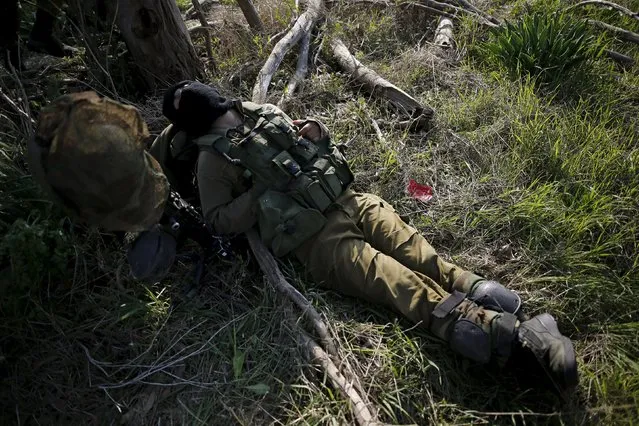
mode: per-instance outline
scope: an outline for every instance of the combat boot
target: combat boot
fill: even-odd
[[[480,364],[485,364],[493,360],[504,366],[514,350],[531,352],[561,391],[576,386],[578,380],[575,355],[571,341],[560,333],[554,319],[548,314],[543,314],[521,323],[513,313],[495,311],[479,305],[473,301],[468,299],[466,294],[454,290],[449,296],[441,301],[433,310],[430,328],[433,333],[447,342],[453,351]]]
[[[578,385],[578,376],[575,352],[571,341],[559,332],[555,319],[549,314],[545,313],[523,322],[519,325],[517,334],[518,342],[522,349],[530,351],[540,363],[552,381],[559,390],[570,390]]]
[[[66,45],[59,41],[53,34],[53,29],[56,17],[44,9],[38,9],[36,13],[36,19],[28,40],[27,46],[31,51],[48,54],[53,56],[60,57],[70,56],[77,52],[77,49]]]

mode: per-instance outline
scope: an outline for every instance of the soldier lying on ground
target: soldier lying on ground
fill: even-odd
[[[559,389],[572,389],[578,382],[575,354],[571,341],[560,333],[552,315],[544,314],[528,319],[523,315],[519,296],[495,281],[488,280],[442,259],[417,230],[404,223],[389,204],[375,195],[356,192],[348,188],[353,177],[343,156],[331,141],[327,128],[316,120],[293,121],[275,106],[227,100],[211,87],[195,82],[183,82],[166,91],[163,110],[172,123],[155,141],[151,150],[172,185],[198,198],[204,215],[218,234],[233,235],[257,227],[264,242],[276,256],[295,256],[316,284],[393,309],[448,343],[453,351],[480,364],[511,359],[515,364],[534,354]],[[48,108],[44,125],[39,125],[34,168],[47,159],[47,145],[67,143],[67,139],[89,136],[81,145],[102,143],[98,137],[102,132],[114,147],[119,136],[124,142],[139,139],[139,126],[122,127],[122,117],[111,113],[122,108],[130,118],[132,109],[107,100],[90,102],[102,102],[102,119],[80,113],[85,106],[75,100],[73,95],[64,98]],[[67,191],[72,179],[64,179],[64,186],[51,181],[57,167],[50,162],[41,168],[39,181],[48,183],[58,194]],[[128,162],[103,172],[96,163],[92,180],[117,179],[114,175],[127,176],[120,171]],[[137,174],[143,180],[155,175],[157,164],[137,161],[135,165],[145,164],[149,172]],[[146,226],[158,216],[154,212],[138,215]],[[134,178],[125,181],[129,188],[138,185]],[[68,198],[71,204],[82,202],[82,197]],[[98,202],[102,209],[117,202]],[[152,261],[158,258],[154,252],[147,256]],[[132,203],[117,201],[126,209]],[[109,219],[127,217],[117,213]],[[152,202],[159,197],[147,197]]]

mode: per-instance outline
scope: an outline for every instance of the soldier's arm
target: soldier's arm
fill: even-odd
[[[213,227],[215,233],[225,235],[245,232],[255,225],[257,221],[256,209],[257,199],[262,191],[256,187],[250,189],[234,197],[234,189],[238,186],[243,170],[233,165],[216,153],[203,150],[198,156],[197,177],[202,211],[205,218]]]

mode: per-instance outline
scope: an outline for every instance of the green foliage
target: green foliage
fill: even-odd
[[[13,224],[0,243],[0,263],[10,264],[12,287],[23,290],[37,286],[46,277],[63,277],[68,271],[68,260],[74,251],[70,239],[62,232],[57,224],[51,224],[47,220],[29,222],[23,219],[18,219]]]
[[[590,32],[585,21],[576,21],[563,14],[546,14],[536,13],[532,15],[526,15],[515,22],[509,22],[493,30],[491,39],[483,46],[490,60],[502,64],[513,78],[527,76],[535,77],[540,83],[556,86],[572,75],[574,70],[587,61],[600,55],[602,49],[599,45],[597,38]]]

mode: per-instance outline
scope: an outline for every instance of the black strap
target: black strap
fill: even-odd
[[[454,290],[452,293],[438,304],[433,311],[432,315],[436,318],[443,319],[449,315],[455,308],[465,300],[467,294]]]

